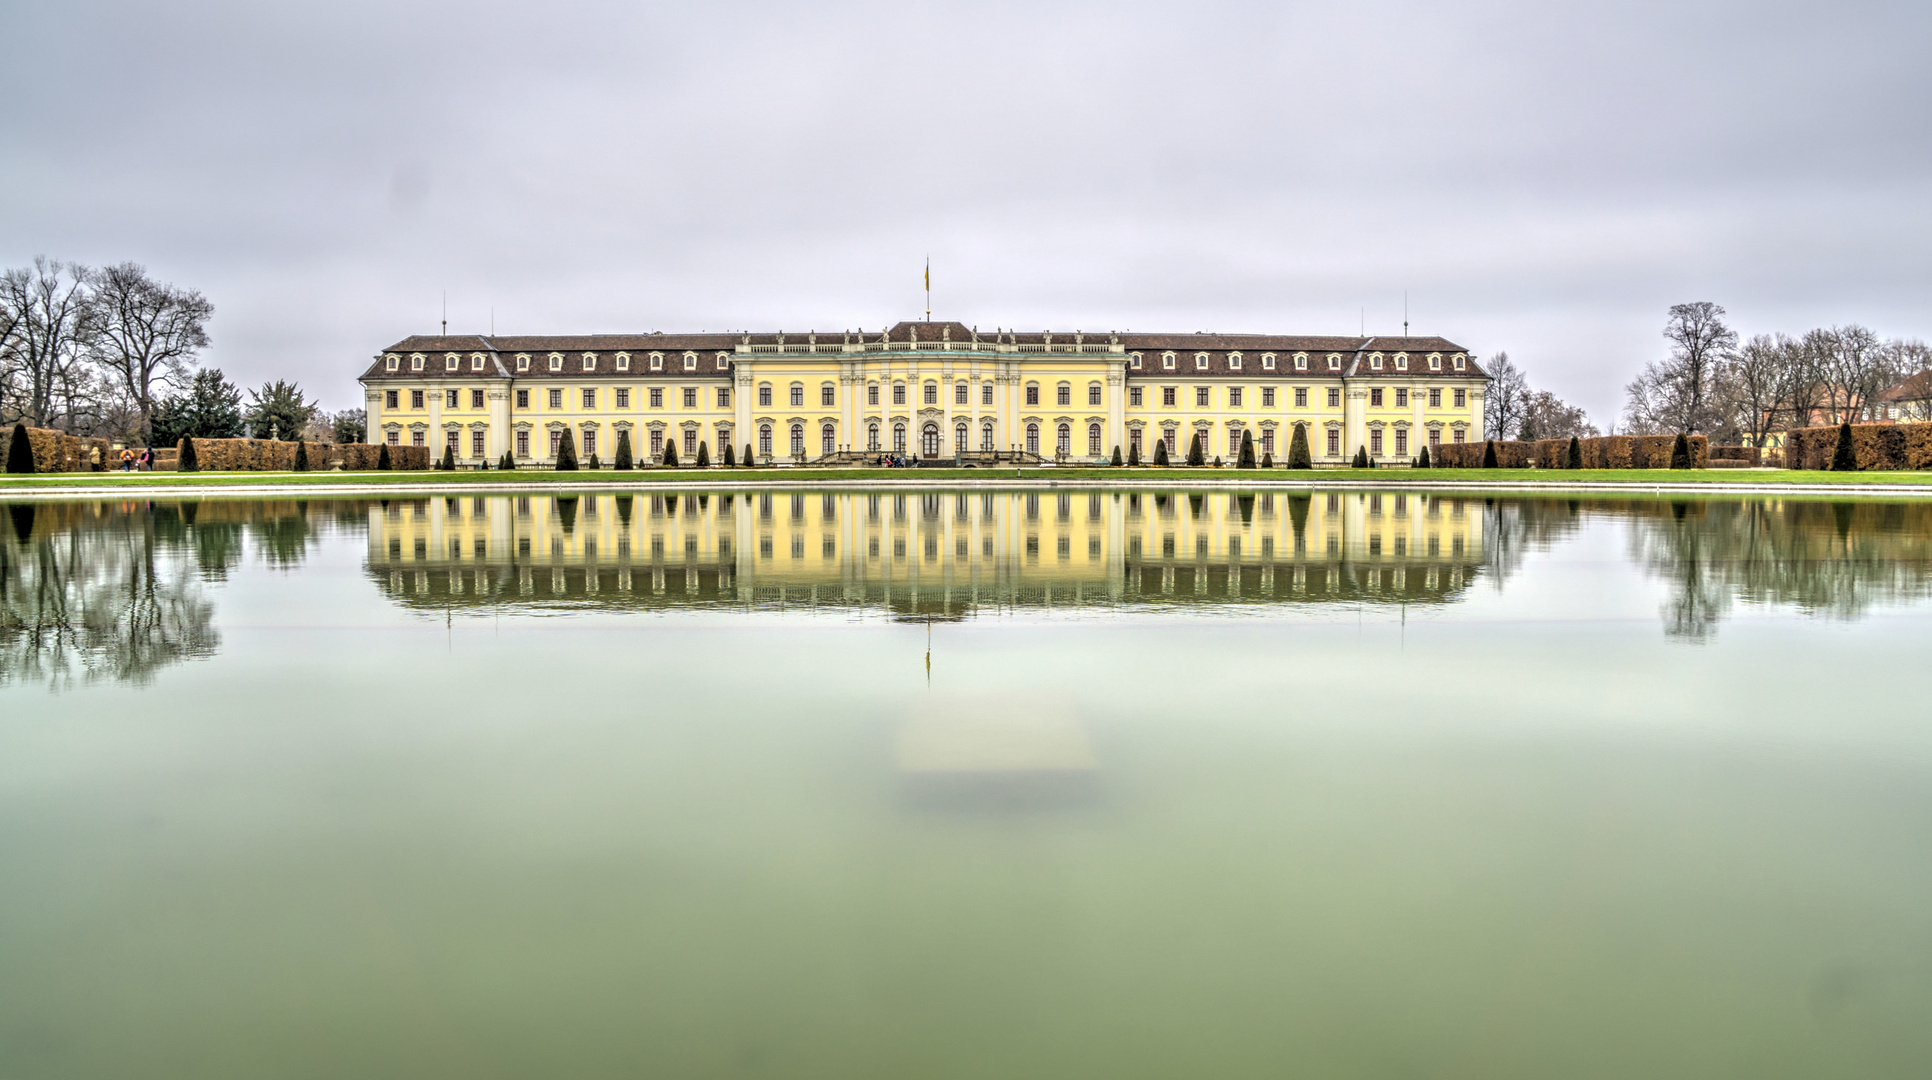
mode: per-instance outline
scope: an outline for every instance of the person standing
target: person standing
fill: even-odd
[[[124,447],[120,456],[121,465],[124,472],[132,471],[134,462],[134,456],[133,451],[129,448]]]

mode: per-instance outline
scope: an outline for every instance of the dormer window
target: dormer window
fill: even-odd
[[[1298,353],[1293,357],[1294,368],[1298,371],[1307,371],[1308,361],[1306,354]]]
[[[1378,371],[1382,370],[1382,357],[1380,353],[1370,355],[1369,362],[1371,370]]]
[[[400,364],[400,358],[393,354],[386,357],[386,370],[390,372],[395,372],[399,370]]]
[[[1163,369],[1171,371],[1176,369],[1176,354],[1169,352],[1163,354]]]
[[[697,357],[695,353],[691,352],[686,352],[683,357],[683,369],[686,371],[695,371],[697,364]]]
[[[411,356],[411,370],[418,372],[423,371],[425,364],[425,359],[421,354],[416,354]]]
[[[1341,368],[1341,358],[1339,354],[1329,354],[1327,358],[1328,368],[1331,371],[1339,371]]]
[[[1274,371],[1276,357],[1271,353],[1263,354],[1261,359],[1262,369],[1266,371]]]
[[[1430,371],[1441,371],[1441,358],[1440,354],[1431,354],[1428,358],[1428,366]]]
[[[528,354],[518,354],[516,358],[516,367],[519,372],[526,372],[529,370],[531,359]]]
[[[460,370],[460,357],[456,354],[446,354],[445,363],[445,371],[454,372]]]
[[[559,354],[551,354],[549,357],[549,369],[553,372],[561,372],[563,369],[563,357]]]
[[[1407,354],[1397,353],[1394,359],[1396,371],[1407,371]]]
[[[649,357],[649,369],[652,371],[661,371],[663,366],[663,357],[661,353],[652,352]]]
[[[1241,370],[1242,366],[1242,354],[1238,352],[1233,352],[1228,355],[1228,366],[1230,370]]]
[[[622,371],[629,371],[630,358],[627,353],[619,352],[616,356],[616,362],[617,370]]]
[[[716,369],[722,371],[729,370],[731,365],[731,358],[729,352],[721,351],[715,354],[714,361],[714,365]]]
[[[1453,368],[1457,371],[1463,371],[1465,368],[1465,359],[1463,354],[1456,354],[1453,358]]]
[[[586,353],[582,355],[582,370],[587,372],[596,371],[596,356],[592,353]]]
[[[471,358],[471,369],[475,372],[483,372],[485,359],[483,355],[479,354],[473,354]]]
[[[1196,371],[1207,371],[1209,364],[1209,356],[1206,352],[1196,353],[1195,359]]]
[[[1142,359],[1141,354],[1137,353],[1130,354],[1129,365],[1132,370],[1140,370],[1142,366]]]

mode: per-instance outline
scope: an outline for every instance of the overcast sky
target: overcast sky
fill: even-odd
[[[1669,303],[1713,299],[1745,333],[1859,321],[1888,336],[1932,337],[1932,60],[1932,3],[1394,2],[1231,4],[679,4],[137,3],[1,0],[0,260],[141,261],[159,278],[201,289],[216,305],[210,361],[241,383],[293,376],[332,409],[361,403],[353,378],[385,344],[437,328],[446,289],[451,331],[502,333],[872,327],[921,315],[921,264],[932,257],[934,315],[984,327],[1398,334],[1406,291],[1412,328],[1517,359],[1534,382],[1611,420],[1630,376],[1664,347],[1658,334]]]

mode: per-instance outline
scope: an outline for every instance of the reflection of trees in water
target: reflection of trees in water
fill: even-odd
[[[1791,605],[1808,615],[1850,619],[1877,608],[1932,595],[1932,505],[1920,503],[1872,503],[1754,500],[1750,501],[1635,502],[1622,505],[1623,515],[1633,519],[1630,544],[1633,559],[1673,589],[1661,612],[1668,635],[1694,641],[1707,640],[1734,602]]]
[[[1582,502],[1572,499],[1502,499],[1484,498],[1483,561],[1490,567],[1498,591],[1520,569],[1529,553],[1548,551],[1559,541],[1577,532],[1581,525]]]
[[[170,664],[214,655],[221,642],[213,623],[215,609],[203,583],[223,581],[251,548],[267,565],[285,569],[300,565],[318,536],[307,503],[234,500],[178,503],[21,503],[8,506],[8,529],[0,541],[0,682],[45,682],[52,690],[99,679],[144,684]],[[361,525],[365,511],[360,504],[336,510],[336,523]]]

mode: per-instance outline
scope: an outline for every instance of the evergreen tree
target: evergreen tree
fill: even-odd
[[[1217,469],[1223,467],[1223,462],[1220,456],[1216,455],[1213,459],[1213,467]]]
[[[584,460],[584,467],[589,470],[596,470],[601,468],[599,457],[594,454],[590,454]]]
[[[1573,435],[1569,442],[1566,458],[1566,468],[1573,470],[1579,470],[1583,468],[1582,450],[1579,439]]]
[[[1205,464],[1205,454],[1201,432],[1197,430],[1192,438],[1186,460],[1186,465],[1198,467]]]
[[[735,466],[734,455],[734,448],[728,441],[722,448],[722,457],[721,464],[726,468]]]
[[[613,467],[617,471],[630,471],[634,469],[633,453],[629,429],[623,429],[619,432]]]
[[[1166,442],[1165,438],[1157,438],[1155,443],[1154,466],[1159,467],[1166,467],[1170,464]]]
[[[199,472],[198,459],[193,438],[183,436],[177,444],[178,453],[177,472]]]
[[[1271,451],[1264,451],[1260,465],[1261,469],[1271,469],[1275,467]]]
[[[1485,469],[1494,469],[1499,467],[1494,440],[1486,440],[1484,452],[1481,461],[1481,467]]]
[[[1427,444],[1421,447],[1414,467],[1422,469],[1427,469],[1432,467],[1431,458]]]
[[[440,466],[441,471],[455,471],[456,467],[455,452],[454,446],[446,442],[444,454]],[[298,452],[298,459],[303,461],[307,459]]]
[[[31,474],[35,472],[35,466],[31,444],[24,422],[17,422],[11,434],[7,459],[6,472],[10,474]]]
[[[1309,445],[1307,425],[1298,422],[1294,427],[1288,459],[1288,469],[1311,469],[1313,464]]]
[[[573,433],[567,428],[563,428],[559,433],[554,471],[578,471],[579,465],[576,456]]]
[[[1858,471],[1852,431],[1848,421],[1841,425],[1830,468],[1831,471]]]
[[[1127,463],[1131,467],[1137,467],[1141,465],[1140,446],[1138,441],[1130,442]]]
[[[1116,468],[1123,466],[1123,460],[1120,448],[1117,444],[1113,450],[1111,458],[1111,465]]]
[[[662,464],[667,467],[678,467],[679,462],[675,439],[667,439]]]
[[[1358,446],[1358,451],[1351,462],[1351,467],[1356,468],[1368,468],[1370,463],[1365,446]]]
[[[170,445],[185,437],[212,439],[238,438],[245,434],[240,390],[226,381],[219,370],[211,368],[198,371],[184,392],[160,401],[151,417],[152,445]]]
[[[300,472],[308,472],[311,468],[305,441],[298,441],[293,464],[293,471]]]
[[[1237,468],[1246,469],[1253,469],[1257,467],[1251,431],[1243,429],[1237,460]]]
[[[746,468],[755,467],[756,463],[752,444],[747,443],[740,463]]]
[[[499,471],[514,471],[516,467],[513,455],[507,449],[502,456],[498,464]]]
[[[1687,435],[1680,431],[1674,440],[1671,457],[1670,468],[1674,470],[1690,469],[1692,465],[1692,458]]]
[[[710,462],[707,442],[701,440],[698,449],[695,463],[697,467],[709,467]]]
[[[391,471],[393,467],[390,449],[386,441],[379,445],[379,451],[376,469],[380,471]]]
[[[249,393],[251,403],[245,418],[249,434],[256,438],[298,439],[319,410],[319,404],[307,400],[298,384],[277,379]]]

